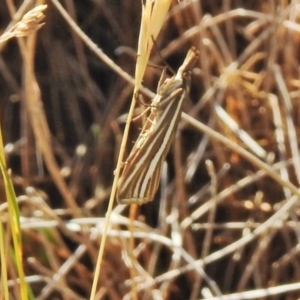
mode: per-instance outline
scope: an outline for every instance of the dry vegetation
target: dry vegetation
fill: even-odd
[[[300,297],[300,242],[299,209],[300,155],[299,151],[300,115],[300,1],[249,1],[185,0],[174,1],[154,50],[143,81],[143,86],[155,91],[163,67],[168,63],[175,71],[180,66],[189,48],[194,45],[201,53],[193,73],[190,95],[183,106],[187,114],[183,118],[163,173],[161,187],[154,201],[139,208],[132,233],[128,230],[129,208],[116,203],[111,218],[102,266],[97,299],[134,299],[135,291],[140,299],[296,299]],[[49,2],[43,27],[33,36],[3,41],[0,45],[0,101],[1,123],[7,159],[20,206],[25,273],[36,299],[89,299],[101,234],[126,116],[133,89],[132,81],[119,75],[91,49],[66,22],[53,2]],[[123,70],[132,76],[134,72],[142,1],[131,0],[67,1],[60,1],[69,14],[94,43]],[[0,29],[6,30],[12,19],[11,1],[0,1]],[[10,260],[8,267],[12,299],[18,299],[13,264]],[[127,154],[141,127],[142,118],[132,124]],[[19,11],[13,14],[13,25],[25,14]],[[215,135],[204,126],[191,120],[188,115],[222,135]],[[4,223],[7,212],[4,202],[0,207]],[[134,252],[130,252],[129,237],[134,236]],[[145,108],[140,103],[137,115]],[[150,103],[146,94],[142,101]]]

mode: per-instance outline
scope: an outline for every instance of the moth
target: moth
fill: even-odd
[[[190,70],[194,65],[198,57],[198,52],[193,48],[189,50],[183,63],[175,76],[166,79],[158,85],[156,96],[153,99],[150,108],[150,113],[133,148],[124,164],[121,175],[118,181],[117,192],[117,199],[119,203],[126,204],[130,204],[135,203],[140,205],[150,201],[154,198],[160,182],[162,167],[173,140],[181,114],[183,101],[186,97],[189,90],[190,80],[191,74]]]

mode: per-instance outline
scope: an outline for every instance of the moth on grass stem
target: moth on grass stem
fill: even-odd
[[[159,84],[156,95],[152,101],[150,114],[133,148],[126,161],[118,182],[117,195],[118,202],[124,204],[132,204],[130,203],[142,204],[152,200],[154,197],[159,185],[163,163],[169,150],[177,129],[177,126],[181,116],[182,106],[184,100],[189,90],[190,80],[190,71],[198,57],[198,52],[192,47],[189,51],[183,63],[175,76],[164,80],[164,82]]]

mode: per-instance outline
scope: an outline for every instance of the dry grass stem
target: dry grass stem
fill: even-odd
[[[299,209],[300,155],[299,147],[300,127],[300,8],[298,1],[213,1],[209,0],[163,1],[65,1],[52,0],[46,5],[35,6],[30,0],[19,3],[8,0],[0,2],[1,35],[0,40],[0,101],[2,144],[1,163],[10,170],[0,186],[1,199],[6,199],[8,178],[13,182],[19,208],[22,239],[20,250],[25,277],[22,281],[15,265],[13,241],[17,234],[11,230],[11,203],[3,200],[0,204],[1,225],[0,254],[6,265],[7,282],[1,282],[0,299],[7,292],[7,298],[20,299],[19,282],[27,282],[34,299],[184,299],[196,300],[237,299],[292,300],[300,298],[300,251]],[[159,188],[152,202],[138,207],[122,205],[114,201],[117,177],[146,120],[163,68],[168,64],[176,73],[192,45],[200,52],[191,76],[190,90],[183,104],[183,111],[174,142],[164,164]],[[173,75],[166,69],[168,79]]]

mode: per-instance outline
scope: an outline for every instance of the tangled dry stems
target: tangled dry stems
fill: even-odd
[[[135,282],[140,299],[215,299],[222,294],[224,299],[295,299],[299,297],[299,219],[297,188],[300,176],[298,143],[299,133],[299,4],[268,1],[249,7],[249,1],[240,1],[238,6],[219,6],[211,1],[186,1],[179,3],[175,1],[163,32],[156,42],[162,56],[153,53],[151,63],[163,65],[162,55],[176,70],[191,45],[196,46],[201,53],[198,65],[194,70],[190,96],[185,105],[185,113],[225,136],[236,145],[236,151],[231,150],[204,128],[188,125],[189,119],[185,116],[162,179],[162,191],[154,202],[141,208],[132,233],[127,228],[129,221],[126,207],[115,205],[111,220],[100,282],[99,297],[113,299],[131,297],[129,268],[134,266],[136,273]],[[24,241],[24,252],[26,273],[37,299],[83,299],[89,295],[104,217],[123,126],[116,120],[127,111],[127,104],[132,92],[132,79],[126,76],[122,79],[90,52],[75,34],[71,36],[57,10],[52,7],[48,12],[46,21],[38,40],[35,68],[52,134],[52,150],[61,166],[70,190],[77,201],[82,217],[75,219],[41,162],[29,124],[26,120],[27,113],[22,94],[24,87],[20,81],[20,67],[22,61],[13,42],[2,51],[4,64],[0,67],[2,94],[3,129],[8,161],[19,198]],[[114,6],[112,2],[67,8],[82,29],[112,58],[112,62],[129,74],[133,74],[135,60],[125,48],[116,55],[115,50],[125,45],[135,50],[139,15],[139,4]],[[27,33],[39,27],[43,18],[40,10],[35,17],[11,30],[17,34]],[[148,67],[143,85],[154,91],[161,71]],[[260,168],[245,159],[238,146],[251,153],[269,168]],[[134,259],[128,250],[128,240],[132,234],[135,239]],[[14,273],[10,272],[12,292],[15,285]],[[138,131],[142,124],[134,123],[132,128]],[[5,217],[6,207],[3,203],[0,213]],[[212,162],[208,167],[204,164],[208,160]],[[0,12],[6,11],[2,3]],[[277,175],[283,182],[276,181]]]

